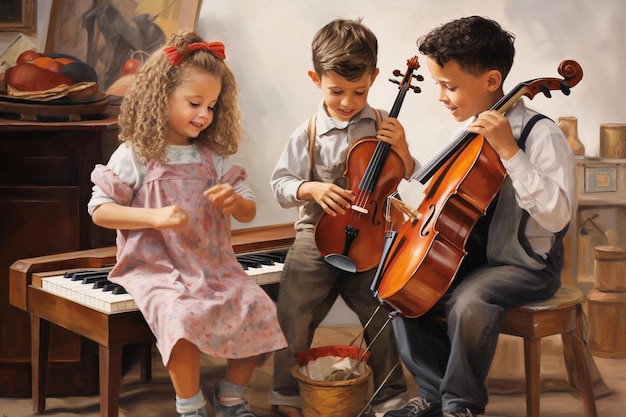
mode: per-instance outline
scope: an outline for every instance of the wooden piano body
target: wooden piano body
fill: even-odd
[[[9,300],[12,305],[30,313],[31,326],[32,397],[34,413],[41,413],[45,411],[48,353],[51,324],[55,324],[96,342],[99,346],[98,359],[101,416],[114,417],[118,415],[120,389],[122,374],[122,350],[125,345],[142,344],[142,379],[147,380],[151,378],[150,357],[153,335],[138,310],[110,314],[86,306],[43,290],[42,281],[47,277],[61,274],[69,270],[101,268],[115,264],[115,246],[19,260],[11,265],[9,273]],[[294,240],[293,224],[278,225],[236,230],[232,233],[233,248],[237,254],[260,252],[288,248]]]

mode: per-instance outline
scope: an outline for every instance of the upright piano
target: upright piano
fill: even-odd
[[[139,344],[143,346],[142,379],[150,379],[150,352],[153,336],[143,317],[128,294],[119,294],[123,301],[115,301],[115,296],[106,293],[102,298],[86,286],[76,289],[77,282],[65,286],[71,271],[90,271],[111,269],[115,262],[116,247],[107,247],[18,260],[12,264],[9,271],[9,303],[29,313],[31,320],[31,350],[33,411],[42,414],[45,410],[48,353],[51,323],[55,324],[96,342],[99,346],[99,358],[100,414],[104,417],[118,417],[119,399],[122,371],[122,353],[124,345]],[[274,257],[287,249],[292,244],[295,235],[293,224],[284,224],[235,230],[231,233],[233,247],[241,263],[248,266],[247,274],[260,285],[279,283],[282,266],[280,261],[266,263],[260,260],[260,255],[270,254]]]

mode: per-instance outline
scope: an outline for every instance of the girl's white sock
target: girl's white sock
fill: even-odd
[[[179,414],[192,412],[196,410],[201,409],[206,405],[205,399],[201,390],[199,390],[195,395],[190,398],[183,398],[176,395],[176,409]]]

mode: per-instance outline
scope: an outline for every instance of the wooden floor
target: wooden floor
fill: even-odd
[[[525,397],[523,393],[523,365],[521,345],[516,338],[502,335],[489,380],[490,402],[485,416],[525,417]],[[123,381],[120,417],[175,417],[174,392],[159,355],[155,353],[153,360],[153,379],[150,383],[140,381],[138,367],[133,368]],[[568,388],[559,338],[547,338],[543,340],[541,416],[564,417],[584,416],[582,400]],[[615,392],[597,400],[598,416],[603,417],[621,417],[626,407],[626,359],[595,358],[606,384]],[[78,416],[99,417],[99,397],[72,397],[68,398],[48,398],[46,416]],[[261,417],[279,417],[268,407],[267,394],[271,384],[272,362],[271,358],[264,366],[258,369],[251,383],[250,401],[254,411]],[[349,327],[322,327],[316,334],[314,345],[337,345],[349,343],[358,333],[356,329]],[[21,417],[32,416],[32,401],[28,399],[0,398],[0,417]],[[204,358],[201,373],[202,387],[206,395],[210,395],[214,382],[222,376],[225,370],[223,361]],[[416,386],[410,379],[410,394],[415,394]],[[213,412],[209,404],[208,409]]]

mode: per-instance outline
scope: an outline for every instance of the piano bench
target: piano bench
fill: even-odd
[[[100,314],[100,318],[106,320],[100,324],[92,322],[91,326],[85,326],[85,322],[78,320],[68,320],[52,308],[47,311],[31,311],[31,348],[33,409],[35,414],[45,413],[45,408],[49,344],[51,323],[57,324],[88,339],[93,340],[99,344],[99,361],[100,413],[101,417],[118,417],[119,400],[122,376],[124,346],[135,344],[140,345],[139,355],[141,378],[145,381],[151,380],[152,374],[152,346],[154,342],[154,337],[140,312],[134,311],[111,315]],[[32,295],[38,296],[49,297],[49,294],[34,288],[28,288]]]

